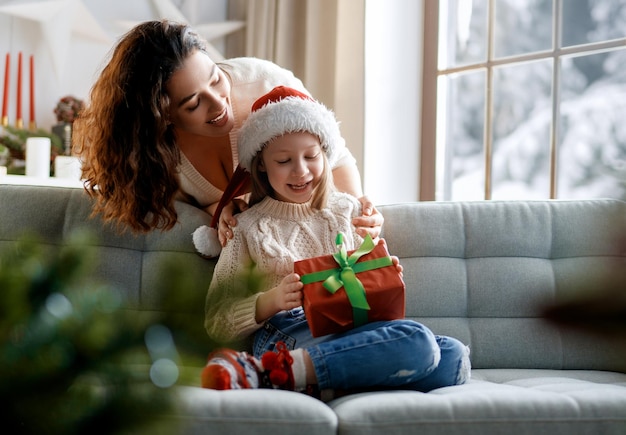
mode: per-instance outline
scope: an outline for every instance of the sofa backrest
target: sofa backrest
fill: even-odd
[[[385,218],[383,233],[392,254],[401,257],[407,289],[406,315],[427,324],[435,333],[454,336],[471,346],[473,368],[542,368],[615,370],[626,372],[625,337],[593,334],[554,325],[543,318],[545,307],[575,294],[600,294],[607,276],[615,274],[620,283],[622,308],[626,298],[626,203],[614,200],[586,200],[582,201],[491,201],[458,203],[426,202],[378,206]],[[156,231],[145,235],[119,234],[96,217],[90,218],[92,200],[82,189],[0,185],[0,252],[25,233],[35,234],[52,249],[64,243],[69,235],[78,230],[87,230],[97,238],[99,258],[93,278],[112,284],[124,293],[126,307],[137,311],[173,313],[194,330],[196,342],[208,339],[203,327],[204,301],[215,261],[201,258],[194,250],[191,234],[199,226],[209,224],[209,215],[185,203],[176,203],[180,222],[169,232]],[[168,265],[185,278],[183,303],[175,306],[163,292],[163,268]]]
[[[586,200],[582,201],[490,201],[457,203],[437,202],[388,205],[378,207],[385,218],[383,233],[392,254],[400,257],[407,287],[407,316],[423,322],[439,334],[455,336],[471,346],[473,368],[524,368],[617,370],[626,372],[625,343],[626,324],[622,323],[621,338],[558,326],[543,318],[546,307],[579,296],[600,295],[609,276],[619,279],[623,305],[626,298],[626,203],[615,200]]]
[[[27,234],[34,236],[46,246],[53,249],[67,242],[69,236],[79,231],[85,231],[95,238],[98,260],[94,272],[94,280],[114,286],[122,292],[125,308],[145,312],[146,315],[164,313],[192,326],[192,333],[197,340],[204,340],[208,343],[208,337],[203,327],[204,302],[212,274],[215,261],[202,258],[195,251],[191,235],[198,226],[210,224],[210,216],[196,207],[181,202],[176,204],[180,222],[170,231],[154,231],[147,234],[136,235],[128,232],[120,233],[111,225],[105,225],[99,217],[91,217],[93,200],[83,189],[34,186],[0,185],[0,252]],[[177,279],[184,278],[184,284],[171,286],[172,292],[185,292],[180,295],[170,295],[164,279],[169,274]]]

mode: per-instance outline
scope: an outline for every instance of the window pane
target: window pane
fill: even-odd
[[[468,73],[445,76],[440,78],[438,93],[439,97],[438,104],[440,110],[438,114],[437,173],[441,176],[437,181],[437,200],[461,200],[484,199],[484,168],[483,137],[485,105],[485,90],[486,83],[484,70]]]
[[[562,64],[561,99],[561,138],[558,157],[558,198],[581,198],[608,197],[626,199],[626,105],[626,74],[623,67],[626,63],[626,49],[610,52],[572,58],[564,58]]]
[[[495,27],[495,58],[497,58],[552,49],[552,17],[553,13],[552,6],[552,0],[496,0]]]
[[[622,0],[564,0],[562,4],[563,22],[562,29],[562,40],[563,46],[569,46],[621,38],[626,36],[626,3]]]
[[[442,0],[440,4],[439,51],[439,69],[474,63],[485,62],[487,58],[488,7],[488,0]]]
[[[548,60],[518,64],[494,69],[493,96],[493,116],[492,199],[548,199],[550,194],[549,170],[550,154],[550,132],[552,112],[551,97],[552,63]]]

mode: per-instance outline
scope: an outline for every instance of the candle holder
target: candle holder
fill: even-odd
[[[58,124],[52,127],[52,132],[58,136],[62,141],[64,146],[64,150],[63,154],[67,155],[71,155],[71,140],[73,123],[83,109],[84,107],[84,102],[73,96],[69,95],[60,99],[55,108],[54,113],[57,119]]]
[[[8,173],[19,175],[24,175],[25,171],[26,153],[26,143],[28,138],[33,137],[46,137],[50,139],[51,143],[51,164],[56,156],[63,153],[63,145],[61,140],[56,135],[42,129],[32,131],[24,129],[19,129],[9,126],[5,126],[0,132],[0,149],[3,147],[8,149],[8,155],[5,163],[8,168]]]
[[[52,133],[59,137],[62,143],[63,150],[62,154],[67,155],[71,155],[71,149],[72,127],[72,123],[66,122],[61,123],[57,124],[52,127]]]

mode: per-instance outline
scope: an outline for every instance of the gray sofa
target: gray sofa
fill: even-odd
[[[201,389],[193,382],[172,388],[178,408],[168,417],[181,423],[180,433],[215,434],[439,434],[626,434],[626,329],[623,319],[626,275],[626,203],[614,200],[582,200],[578,201],[548,201],[437,203],[411,203],[379,206],[386,219],[383,232],[391,252],[401,258],[407,290],[407,317],[422,321],[436,333],[454,336],[471,346],[472,380],[467,384],[423,393],[408,391],[383,391],[351,395],[325,403],[299,393],[266,390],[221,392]],[[25,231],[38,233],[49,245],[61,244],[72,231],[85,227],[99,234],[102,255],[96,275],[125,290],[127,309],[142,311],[172,310],[153,291],[162,259],[180,258],[192,275],[189,305],[175,308],[178,314],[197,323],[197,336],[202,335],[203,301],[214,263],[195,254],[190,233],[208,220],[208,215],[186,204],[177,204],[181,222],[173,230],[134,237],[120,236],[96,219],[89,219],[90,199],[81,189],[0,185],[0,249],[9,246]],[[608,305],[594,304],[618,313],[614,324],[605,325],[604,312],[596,308],[595,322],[563,324],[546,320],[547,307],[587,298],[601,299],[610,293]],[[571,304],[579,313],[591,304]],[[212,346],[206,339],[206,353]],[[190,369],[199,375],[200,367]]]

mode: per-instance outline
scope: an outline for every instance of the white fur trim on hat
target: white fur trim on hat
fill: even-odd
[[[336,151],[340,146],[342,140],[337,120],[332,112],[319,102],[298,97],[288,97],[276,102],[271,102],[251,113],[240,129],[238,141],[239,164],[250,172],[252,159],[270,140],[288,133],[303,132],[308,132],[319,137],[321,146],[325,151],[332,167],[336,157]]]

